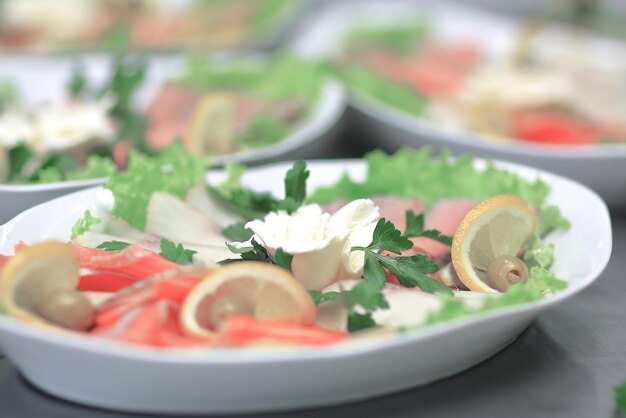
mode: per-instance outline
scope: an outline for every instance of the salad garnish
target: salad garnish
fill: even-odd
[[[303,2],[299,0],[217,0],[176,3],[153,1],[131,2],[108,0],[87,4],[80,1],[66,1],[59,4],[44,2],[33,8],[18,0],[7,0],[2,3],[0,49],[9,51],[46,53],[97,52],[117,53],[131,51],[175,52],[181,49],[202,52],[235,48],[262,46],[271,40],[275,33]]]
[[[12,183],[44,183],[82,180],[108,177],[124,164],[121,150],[127,142],[137,149],[147,151],[143,137],[145,125],[140,114],[132,109],[135,95],[145,76],[145,63],[120,57],[116,60],[112,76],[103,87],[93,87],[78,66],[68,86],[68,97],[64,103],[53,104],[27,110],[21,108],[16,100],[4,100],[0,106],[0,152],[6,161],[0,174],[0,181]]]
[[[111,252],[115,252],[120,251],[124,249],[130,245],[129,243],[120,241],[105,241],[95,247],[95,248],[100,249]]]
[[[285,139],[304,123],[322,92],[324,81],[324,73],[320,65],[289,54],[278,54],[267,59],[214,60],[195,57],[190,59],[186,69],[180,76],[165,83],[157,93],[147,111],[149,126],[147,132],[148,141],[156,148],[166,147],[175,135],[181,136],[188,151],[197,156],[218,155],[231,155],[269,146]],[[177,112],[170,112],[171,103],[177,103],[180,108]]]
[[[299,160],[285,173],[283,198],[246,189],[241,166],[229,166],[229,177],[221,184],[205,184],[201,159],[188,155],[180,144],[153,158],[133,153],[127,172],[114,174],[106,186],[116,200],[111,212],[86,213],[73,229],[73,244],[54,244],[76,267],[78,295],[67,296],[75,303],[87,296],[94,318],[87,330],[90,335],[157,347],[251,346],[261,344],[326,345],[348,340],[352,333],[376,327],[390,332],[415,330],[447,320],[460,318],[542,298],[567,286],[549,271],[555,248],[543,242],[537,228],[548,190],[542,181],[529,182],[488,164],[484,170],[474,168],[471,158],[432,157],[429,150],[403,150],[392,157],[376,152],[367,156],[368,170],[364,180],[359,183],[345,176],[332,187],[319,188],[308,196],[309,168]],[[49,254],[46,245],[17,243],[15,257],[7,260],[0,272],[0,289],[12,289],[22,275],[20,266],[36,254]],[[557,208],[551,208],[544,220],[543,231],[567,225]],[[50,325],[52,314],[30,311],[34,323]],[[16,312],[11,290],[1,300],[9,315]],[[390,180],[390,167],[406,169],[406,177]],[[229,241],[223,231],[238,231],[242,239]],[[495,241],[484,240],[486,230]],[[118,204],[121,199],[133,205]]]
[[[148,204],[153,193],[157,191],[166,192],[182,198],[194,186],[200,181],[204,174],[204,162],[188,154],[179,141],[155,156],[146,156],[137,152],[130,152],[129,164],[126,171],[112,176],[105,187],[111,191],[115,199],[115,204],[111,213],[125,220],[135,227],[141,229],[145,226]]]

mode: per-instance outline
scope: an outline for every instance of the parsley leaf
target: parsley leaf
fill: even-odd
[[[453,237],[446,235],[442,234],[439,230],[434,229],[432,230],[427,230],[422,232],[419,236],[424,237],[426,237],[435,240],[448,246],[452,246]]]
[[[304,161],[298,161],[287,172],[284,179],[285,189],[285,199],[277,199],[271,193],[248,190],[241,187],[241,170],[237,167],[229,171],[229,177],[222,185],[210,187],[210,192],[223,203],[227,205],[246,220],[261,219],[270,212],[281,210],[291,213],[297,210],[302,204],[306,196],[306,183],[310,173]]]
[[[306,184],[309,177],[310,173],[305,162],[301,160],[294,163],[293,167],[287,171],[284,181],[285,189],[285,199],[291,198],[300,204],[306,199]]]
[[[416,215],[408,209],[405,213],[406,220],[406,224],[404,236],[408,238],[413,237],[426,237],[437,241],[449,246],[452,244],[453,238],[443,234],[439,231],[434,229],[432,230],[424,230],[424,214]]]
[[[380,290],[385,283],[386,277],[383,267],[387,268],[391,273],[395,275],[402,285],[409,287],[419,286],[422,290],[431,293],[453,294],[445,285],[426,275],[438,271],[438,265],[423,254],[419,254],[412,256],[401,256],[395,257],[379,255],[379,251],[386,251],[399,254],[413,246],[412,242],[397,229],[393,223],[382,218],[378,222],[374,230],[372,242],[366,247],[353,247],[352,251],[366,251],[364,278],[369,279],[378,284]],[[407,224],[411,231],[416,232],[423,224],[423,220],[407,211]]]
[[[626,414],[626,382],[623,383],[623,384],[615,388],[614,395],[617,408],[622,414]]]
[[[354,332],[373,327],[377,325],[370,314],[363,314],[357,313],[350,309],[348,316],[348,332]]]
[[[99,93],[98,97],[103,97],[107,96],[113,98],[113,105],[109,113],[116,119],[119,126],[117,135],[119,140],[125,140],[130,139],[136,144],[138,149],[144,152],[149,151],[145,142],[144,133],[147,126],[147,118],[143,115],[135,111],[134,105],[133,101],[136,93],[143,83],[146,77],[146,64],[145,60],[128,59],[120,55],[116,61],[112,77]]]
[[[230,251],[236,254],[240,254],[242,258],[228,259],[222,260],[217,263],[222,265],[245,260],[252,261],[273,262],[267,251],[263,246],[253,239],[251,242],[251,247],[238,248],[228,243],[226,244]]]
[[[254,247],[251,246],[247,247],[238,247],[229,243],[226,243],[226,245],[230,251],[234,254],[243,254],[249,252],[254,251]]]
[[[180,244],[177,245],[170,241],[163,238],[160,243],[161,252],[159,253],[162,257],[179,264],[184,265],[191,264],[194,255],[197,254],[197,251],[186,249]]]
[[[274,210],[277,205],[277,201],[269,192],[257,192],[249,190],[245,190],[240,188],[231,190],[227,193],[215,187],[210,187],[211,194],[226,205],[236,213],[246,220],[251,220],[263,218],[268,213]]]
[[[424,291],[430,293],[442,293],[452,295],[451,289],[426,274],[437,272],[439,266],[423,254],[417,254],[417,255],[406,257],[377,256],[380,263],[396,276],[398,280],[403,286],[412,288],[418,286]]]
[[[68,89],[71,95],[80,97],[85,93],[88,87],[87,79],[85,75],[84,68],[80,67],[76,67],[73,72],[72,76],[67,86]]]
[[[365,260],[363,278],[366,280],[375,282],[379,284],[381,289],[386,281],[387,277],[387,273],[380,264],[377,259],[376,254],[368,252],[366,252],[365,256]]]
[[[117,241],[106,241],[99,244],[96,248],[111,252],[115,252],[120,251],[129,246],[130,244],[125,242]]]
[[[8,153],[9,157],[9,180],[24,180],[22,177],[22,171],[26,163],[33,157],[33,153],[25,144],[20,144],[9,149]]]
[[[230,225],[226,227],[222,230],[222,234],[227,238],[232,241],[238,241],[243,242],[249,240],[255,234],[250,230],[245,227],[246,222],[235,223]]]
[[[286,252],[281,248],[278,248],[275,253],[274,257],[274,261],[276,265],[292,273],[291,263],[292,264],[293,255]]]
[[[382,286],[375,282],[364,280],[356,285],[353,289],[347,293],[348,299],[351,306],[359,306],[369,312],[373,311],[380,308],[385,309],[389,307],[387,302],[381,292]]]
[[[361,247],[354,247],[353,250],[357,249],[360,250],[381,251],[385,250],[394,253],[399,254],[406,250],[410,249],[412,245],[411,241],[402,234],[394,225],[391,221],[381,218],[378,222],[375,228],[372,241],[367,248]]]

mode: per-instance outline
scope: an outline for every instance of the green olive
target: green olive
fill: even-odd
[[[217,299],[211,306],[209,313],[208,321],[200,321],[201,324],[208,322],[211,328],[217,330],[226,318],[232,315],[254,315],[254,308],[248,301],[243,298],[234,296],[225,296]]]
[[[35,308],[35,313],[45,319],[62,327],[73,330],[80,331],[86,331],[94,324],[96,311],[86,296],[77,290],[60,290],[50,294],[40,301]]]
[[[516,256],[500,256],[490,261],[487,271],[488,284],[493,288],[501,292],[505,291],[514,284],[521,282],[527,282],[529,277],[528,270],[524,262]]]

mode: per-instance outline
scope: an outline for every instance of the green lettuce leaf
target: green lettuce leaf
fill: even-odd
[[[567,282],[559,279],[550,271],[544,268],[535,266],[530,269],[530,275],[528,283],[524,284],[518,284],[511,286],[503,295],[486,297],[482,306],[478,308],[471,308],[464,304],[460,298],[445,296],[440,296],[442,303],[442,307],[437,311],[430,314],[426,323],[430,325],[475,314],[508,307],[537,300],[549,293],[554,293],[567,288]]]
[[[226,63],[207,59],[203,57],[195,57],[190,59],[182,75],[172,82],[203,90],[211,90],[229,88],[241,90],[271,100],[280,100],[288,98],[298,98],[311,102],[317,98],[321,92],[325,74],[322,65],[308,61],[291,54],[278,54],[264,61],[244,60],[231,60]]]
[[[399,54],[404,54],[409,52],[418,46],[426,37],[431,29],[430,20],[425,16],[418,16],[409,22],[400,25],[376,26],[359,26],[350,31],[343,40],[344,48],[352,50],[379,48],[393,51]]]
[[[71,230],[71,238],[72,240],[76,237],[83,234],[91,229],[92,226],[101,223],[101,220],[99,218],[92,216],[89,210],[86,210],[83,217],[77,220],[77,221],[74,225]]]
[[[287,0],[255,0],[255,16],[251,23],[251,28],[254,33],[259,36],[262,36],[275,29],[277,25],[281,25],[281,18],[288,17],[293,9],[298,6],[299,1]]]
[[[278,142],[284,139],[288,136],[290,129],[287,123],[274,116],[261,114],[253,117],[250,121],[247,128],[237,139],[242,146],[254,148],[267,146]]]
[[[32,183],[52,183],[59,182],[63,181],[63,175],[61,171],[58,167],[53,166],[49,166],[41,169],[37,171],[36,176],[36,180],[31,180]]]
[[[93,155],[88,158],[85,169],[71,171],[66,174],[66,180],[72,181],[93,179],[100,178],[109,177],[117,171],[117,168],[113,161],[108,157],[104,156]]]
[[[19,90],[14,82],[8,80],[0,80],[0,112],[6,107],[14,105],[20,103],[20,94]]]
[[[233,192],[239,189],[241,189],[242,185],[241,181],[246,169],[245,165],[237,163],[230,163],[225,166],[225,169],[227,176],[226,180],[220,184],[212,187],[221,193],[225,198],[230,198]]]
[[[177,142],[156,156],[146,156],[137,152],[131,152],[128,169],[124,172],[114,174],[105,186],[114,194],[115,202],[111,214],[120,217],[139,229],[143,229],[146,221],[146,211],[149,200],[153,192],[158,191],[167,192],[183,198],[189,189],[193,187],[202,180],[204,173],[204,162],[200,159],[190,155],[185,151],[180,142]]]
[[[544,204],[538,212],[537,223],[537,234],[540,236],[544,236],[553,230],[559,229],[568,230],[571,226],[570,222],[565,218],[562,215],[558,207]]]
[[[525,253],[523,258],[528,268],[537,267],[548,269],[551,267],[554,260],[554,244],[546,244],[538,237],[536,237],[528,249]]]
[[[421,116],[426,108],[426,100],[421,96],[411,87],[403,83],[399,83],[380,76],[370,69],[359,66],[351,66],[343,68],[337,68],[331,71],[345,85],[354,93],[361,94],[397,109],[411,114],[415,116]]]
[[[345,197],[348,201],[378,195],[390,195],[406,198],[421,198],[429,208],[438,201],[445,199],[470,199],[481,201],[498,194],[512,194],[520,196],[535,208],[542,208],[550,216],[544,216],[542,227],[544,231],[568,225],[567,221],[561,215],[557,208],[546,205],[545,201],[550,190],[548,185],[540,179],[529,181],[513,173],[497,168],[490,162],[484,170],[477,170],[473,165],[473,158],[469,155],[464,155],[456,159],[450,159],[448,151],[443,151],[440,157],[433,156],[433,150],[429,146],[417,150],[404,148],[393,155],[388,155],[381,151],[375,151],[366,155],[367,171],[366,179],[362,182],[357,182],[344,175],[334,186],[318,188],[309,198],[308,202],[326,204]]]

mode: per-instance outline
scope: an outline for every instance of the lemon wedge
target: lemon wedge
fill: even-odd
[[[461,281],[471,290],[480,292],[495,293],[505,290],[507,286],[513,283],[516,277],[523,280],[526,267],[516,256],[533,235],[536,224],[536,217],[533,208],[522,198],[512,195],[497,195],[483,202],[470,211],[461,222],[454,236],[451,250],[452,262],[455,270]],[[497,263],[501,263],[510,271],[506,271],[502,280],[496,280],[490,272],[504,269]],[[512,270],[515,274],[509,276],[509,284],[506,276]]]
[[[52,326],[37,313],[39,305],[56,292],[63,291],[73,291],[77,288],[79,281],[79,269],[74,251],[71,245],[55,241],[47,241],[25,248],[8,261],[0,272],[0,303],[8,315],[32,324],[42,326]]]
[[[235,111],[235,100],[231,95],[221,92],[207,93],[195,107],[188,127],[188,131],[185,140],[185,146],[190,153],[195,155],[202,156],[209,154],[227,154],[236,151],[234,127]]]
[[[229,315],[247,315],[262,321],[284,321],[306,325],[312,324],[315,320],[316,309],[313,301],[305,288],[287,270],[265,263],[250,261],[242,261],[218,268],[210,273],[197,285],[189,293],[182,305],[180,315],[181,328],[189,335],[199,337],[211,337]]]

